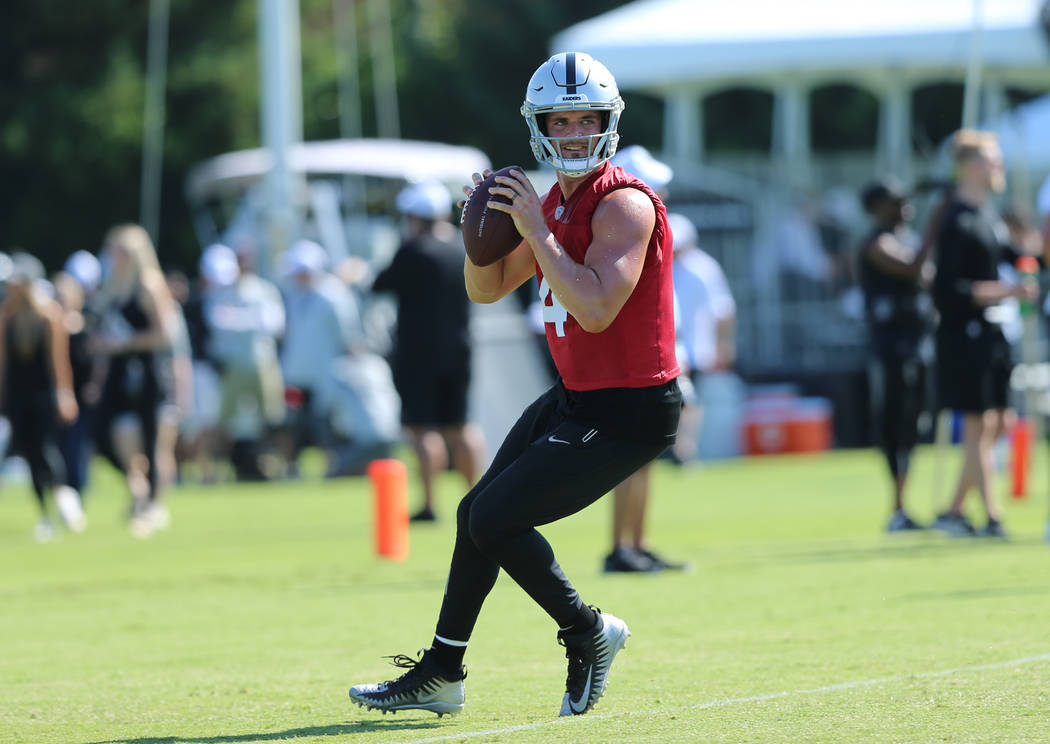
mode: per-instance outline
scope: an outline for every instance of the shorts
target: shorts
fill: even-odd
[[[973,321],[962,328],[940,328],[937,335],[937,391],[939,408],[955,410],[966,413],[981,413],[988,410],[1010,408],[1010,379],[1013,367],[1010,347],[999,326]]]
[[[470,369],[439,371],[428,370],[413,366],[409,369],[403,369],[395,371],[394,382],[401,400],[401,423],[407,426],[428,426],[439,427],[458,426],[467,422],[468,394],[470,382]]]
[[[237,426],[239,414],[246,404],[268,427],[274,427],[282,423],[285,417],[284,384],[280,369],[276,364],[253,367],[228,366],[223,370],[221,378],[221,401],[219,413],[219,423],[228,433],[233,434],[239,430]]]

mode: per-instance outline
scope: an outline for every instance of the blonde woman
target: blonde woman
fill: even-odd
[[[67,526],[76,531],[83,529],[85,522],[78,496],[65,487],[65,469],[57,441],[59,424],[68,425],[76,419],[78,411],[73,389],[67,336],[60,307],[40,289],[44,273],[42,264],[30,254],[16,253],[12,258],[12,272],[6,279],[6,293],[0,308],[0,399],[12,430],[12,451],[23,456],[29,465],[33,486],[40,508],[40,519],[34,531],[38,541],[48,542],[55,534],[48,512],[47,496],[54,491],[55,501]]]
[[[88,341],[89,350],[103,360],[105,374],[97,416],[96,434],[99,451],[125,475],[132,498],[128,527],[136,537],[148,537],[155,529],[166,527],[169,517],[159,492],[158,451],[159,411],[171,400],[170,377],[160,369],[164,359],[170,358],[177,325],[174,302],[160,268],[152,241],[144,229],[138,225],[126,224],[111,228],[103,241],[103,259],[108,270],[92,304],[99,320],[99,329]]]

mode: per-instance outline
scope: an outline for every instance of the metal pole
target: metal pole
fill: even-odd
[[[144,102],[142,156],[140,186],[140,223],[156,244],[159,234],[161,186],[161,177],[163,169],[163,158],[168,35],[170,11],[170,0],[150,0],[149,13],[146,79]]]
[[[396,80],[389,0],[368,0],[371,51],[373,59],[373,83],[377,120],[377,129],[379,137],[400,139],[400,130]]]
[[[258,247],[259,272],[267,277],[273,274],[275,257],[281,255],[295,237],[297,229],[293,175],[290,166],[291,148],[302,141],[301,65],[299,33],[299,0],[259,0],[259,15],[261,86],[261,124],[263,144],[272,157],[272,165],[265,179],[266,235]]]
[[[962,124],[963,128],[970,129],[975,128],[977,124],[978,106],[980,96],[983,36],[983,23],[982,0],[973,0],[973,25],[964,89]]]
[[[362,137],[363,133],[359,68],[359,55],[357,39],[356,4],[355,0],[333,0],[333,17],[337,44],[336,57],[338,61],[339,121],[341,137],[349,139]]]
[[[338,67],[338,102],[340,134],[343,139],[358,139],[363,137],[363,124],[359,68],[360,61],[356,12],[357,0],[333,0],[333,18],[335,26],[336,56]],[[346,212],[356,218],[365,219],[365,177],[348,175],[342,178],[342,201],[346,206]]]

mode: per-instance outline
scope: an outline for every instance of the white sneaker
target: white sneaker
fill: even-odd
[[[560,711],[561,716],[584,714],[594,706],[605,691],[609,672],[614,657],[625,645],[627,639],[631,634],[625,622],[617,617],[594,608],[598,615],[598,623],[594,629],[580,633],[558,632],[558,642],[565,647],[568,661],[568,672],[565,692]]]
[[[169,528],[171,523],[171,517],[168,508],[162,503],[155,502],[149,510],[149,517],[156,530],[165,530]]]
[[[401,653],[391,658],[393,665],[409,670],[396,679],[376,684],[354,685],[349,691],[350,699],[360,706],[395,713],[400,710],[419,709],[434,712],[440,717],[446,713],[452,714],[462,711],[465,701],[465,667],[461,667],[459,679],[449,679],[425,651],[419,661]]]
[[[52,541],[55,536],[55,532],[54,525],[48,517],[44,516],[37,523],[34,528],[34,538],[39,543],[47,543]]]
[[[148,514],[138,514],[130,518],[127,524],[129,532],[132,536],[138,539],[146,539],[152,536],[156,529],[153,523],[149,518]]]
[[[54,498],[60,517],[67,528],[76,533],[83,532],[87,526],[87,518],[82,506],[79,494],[71,487],[65,485],[54,488]]]

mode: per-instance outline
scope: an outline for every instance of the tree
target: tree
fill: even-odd
[[[58,0],[9,0],[0,7],[0,47],[7,63],[0,67],[0,114],[5,122],[0,137],[0,250],[20,246],[37,254],[52,271],[75,249],[96,250],[105,230],[114,223],[138,219],[148,3],[141,0],[100,0],[73,4]],[[488,153],[494,163],[533,163],[519,109],[527,76],[549,54],[548,38],[566,26],[623,4],[625,0],[585,0],[557,5],[523,0],[495,3],[478,0],[391,0],[403,137],[475,145]],[[256,0],[180,0],[171,5],[161,221],[158,249],[163,263],[193,271],[200,250],[190,226],[182,187],[189,168],[203,158],[260,144]],[[331,0],[300,0],[302,19],[304,133],[309,139],[338,137],[337,72]],[[371,68],[366,54],[360,62],[365,135],[374,134]],[[357,0],[357,13],[364,14],[364,0]],[[361,16],[357,29],[367,29]]]

